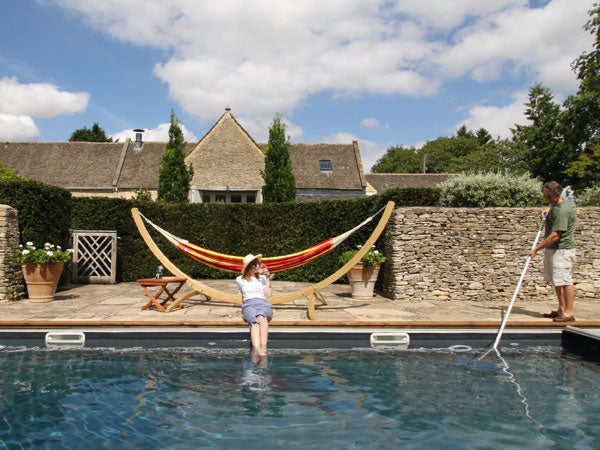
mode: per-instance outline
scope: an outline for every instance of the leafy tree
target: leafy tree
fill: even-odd
[[[166,146],[160,166],[159,173],[158,200],[173,203],[185,203],[189,202],[189,195],[190,185],[194,172],[191,163],[187,168],[185,164],[185,154],[183,133],[179,125],[180,122],[176,119],[173,109],[171,115],[169,133],[169,141]]]
[[[552,92],[546,87],[537,82],[529,91],[529,99],[525,113],[526,117],[531,121],[531,125],[516,125],[512,132],[514,141],[522,144],[527,148],[526,159],[531,174],[545,181],[554,180],[564,184],[569,184],[573,181],[566,171],[570,164],[576,157],[575,148],[564,141],[563,124],[564,118],[559,105],[554,102]]]
[[[99,142],[112,142],[112,138],[107,137],[104,130],[97,124],[99,123],[94,123],[91,130],[84,126],[83,128],[75,130],[72,134],[69,140],[72,141]]]
[[[463,134],[459,137],[441,137],[428,142],[420,149],[419,153],[426,162],[426,173],[456,173],[465,170],[469,170],[469,168],[465,163],[465,158],[479,149],[480,145],[476,138],[471,137],[467,137]]]
[[[286,128],[285,124],[281,122],[281,114],[277,114],[274,119],[269,131],[269,140],[266,148],[265,165],[265,170],[260,172],[266,184],[262,187],[262,193],[264,202],[282,202],[295,200],[296,194],[295,179],[293,174],[289,150],[289,142],[286,138],[285,134]]]
[[[571,67],[575,72],[580,83],[577,95],[568,97],[565,102],[564,127],[567,142],[578,150],[577,158],[566,171],[570,175],[575,179],[575,184],[580,187],[589,186],[600,182],[600,140],[600,6],[596,2],[589,12],[590,18],[584,26],[585,30],[590,32],[595,38],[592,51],[583,53],[573,62]]]
[[[1,162],[0,165],[0,181],[21,181],[27,179],[22,176],[18,174],[15,170],[4,166]]]
[[[408,148],[401,146],[392,146],[387,149],[386,154],[381,157],[372,167],[371,171],[374,173],[418,173],[422,171],[422,163],[421,156],[417,153],[417,149],[413,147]]]
[[[489,133],[483,127],[478,133],[479,137],[465,128],[460,132],[461,136],[441,137],[428,142],[420,149],[397,147],[390,147],[384,156],[378,160],[371,170],[375,173],[418,173],[423,172],[423,165],[426,173],[494,172],[498,171],[519,174],[527,172],[527,167],[524,162],[523,154],[526,149],[522,146],[506,140],[488,140]],[[487,141],[483,145],[481,141]]]

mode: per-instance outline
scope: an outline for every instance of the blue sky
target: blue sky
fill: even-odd
[[[145,128],[147,140],[166,140],[171,107],[183,124],[187,141],[199,140],[223,113],[226,105],[258,143],[267,141],[269,125],[277,111],[282,113],[292,142],[348,142],[357,138],[366,171],[392,145],[421,145],[428,140],[450,135],[463,123],[474,129],[485,127],[495,136],[510,137],[509,126],[526,122],[523,113],[528,90],[537,80],[551,88],[560,102],[578,87],[569,65],[582,51],[591,50],[592,37],[582,29],[594,0],[360,0],[210,0],[11,0],[3,2],[0,28],[0,141],[65,141],[75,129],[98,122],[112,137],[123,139],[135,128]]]

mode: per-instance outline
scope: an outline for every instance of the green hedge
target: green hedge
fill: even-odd
[[[338,235],[352,228],[386,204],[388,200],[395,201],[397,206],[429,206],[438,204],[439,189],[393,189],[382,195],[348,200],[270,204],[172,204],[108,198],[73,198],[72,229],[116,230],[118,235],[117,272],[117,281],[132,281],[138,278],[153,276],[158,262],[148,249],[138,232],[130,213],[131,207],[138,207],[142,213],[159,226],[172,233],[196,244],[219,252],[244,256],[248,253],[261,253],[266,256],[283,255],[301,250]],[[340,265],[338,258],[341,253],[363,243],[373,230],[379,216],[372,223],[364,227],[331,253],[299,268],[277,274],[278,278],[291,281],[317,282],[332,274]],[[234,278],[236,274],[216,270],[196,262],[182,255],[157,232],[150,230],[152,236],[166,256],[183,271],[194,278]],[[376,244],[380,251],[384,249],[383,235]]]
[[[66,248],[71,247],[70,233],[71,219],[71,195],[69,191],[55,186],[47,185],[43,183],[26,180],[22,181],[0,181],[0,203],[9,205],[17,210],[21,243],[31,241],[38,245],[48,242]]]

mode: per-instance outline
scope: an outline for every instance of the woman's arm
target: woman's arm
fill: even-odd
[[[272,296],[272,291],[271,282],[269,274],[267,269],[266,275],[261,275],[261,280],[263,287],[263,291],[266,299]]]

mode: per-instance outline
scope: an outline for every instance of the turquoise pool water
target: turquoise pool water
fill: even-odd
[[[506,350],[502,352],[506,365],[493,356],[485,359],[490,365],[460,364],[455,358],[475,358],[476,353],[453,353],[447,350],[416,350],[392,352],[362,351],[275,351],[269,357],[267,367],[261,368],[251,362],[246,351],[199,351],[191,349],[131,350],[58,350],[6,348],[0,351],[0,448],[145,448],[391,448],[600,448],[600,366],[563,356],[559,347]]]

